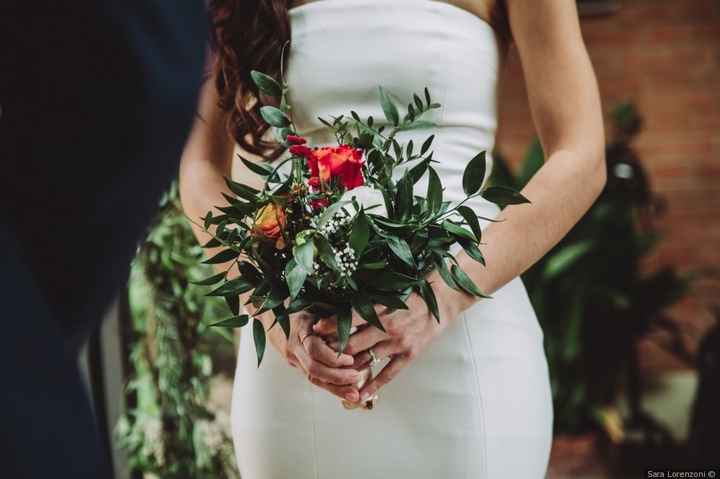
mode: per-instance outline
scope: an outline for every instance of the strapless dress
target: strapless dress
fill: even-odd
[[[521,278],[517,277],[495,292],[492,299],[482,300],[466,311],[389,384],[381,390],[377,406],[370,411],[344,409],[339,399],[316,387],[270,348],[258,369],[251,334],[241,334],[232,404],[233,437],[242,479],[443,479],[539,479],[545,477],[551,444],[553,415],[549,377],[542,331]],[[493,28],[481,18],[453,4],[431,0],[318,0],[290,9],[292,44],[286,72],[295,123],[314,146],[335,142],[319,119],[355,110],[363,117],[384,118],[378,100],[378,84],[406,103],[426,86],[442,108],[433,111],[434,127],[400,133],[399,141],[414,139],[417,145],[433,133],[435,166],[445,187],[444,199],[463,199],[462,176],[466,163],[481,150],[493,151],[497,121],[497,86],[500,51]],[[480,198],[468,203],[479,215],[492,218],[502,214],[497,206]],[[416,187],[419,195],[426,190],[425,178]],[[492,155],[488,155],[487,175],[491,169]]]

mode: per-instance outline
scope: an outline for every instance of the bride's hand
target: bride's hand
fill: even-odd
[[[427,346],[431,342],[443,332],[451,320],[455,319],[460,312],[457,305],[461,304],[456,296],[463,294],[446,287],[442,281],[435,280],[431,283],[436,295],[441,320],[439,324],[433,317],[423,299],[417,294],[411,295],[406,302],[408,310],[390,310],[382,306],[375,307],[377,314],[386,332],[368,325],[351,335],[344,352],[355,357],[355,369],[364,369],[372,359],[368,350],[372,350],[377,359],[392,357],[381,372],[365,385],[360,392],[361,402],[372,396],[382,387],[391,381],[400,371],[411,363]],[[321,322],[317,329],[323,329],[328,327]],[[330,346],[337,350],[337,342],[332,342]]]
[[[323,338],[313,332],[312,328],[313,322],[313,317],[307,313],[301,312],[290,316],[291,335],[287,340],[280,327],[270,335],[271,342],[293,367],[298,367],[312,383],[346,400],[355,401],[359,400],[359,391],[355,385],[359,377],[359,372],[351,367],[354,363],[354,357],[346,353],[338,356],[337,351],[330,348]]]

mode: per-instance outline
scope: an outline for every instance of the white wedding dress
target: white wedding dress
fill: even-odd
[[[375,410],[344,410],[339,399],[312,385],[297,369],[290,367],[271,347],[258,369],[251,334],[241,335],[232,406],[233,433],[237,459],[243,479],[462,479],[544,478],[551,444],[553,413],[543,334],[520,277],[515,279],[465,312],[407,368],[380,392]],[[334,142],[318,119],[355,110],[363,117],[383,118],[376,93],[379,84],[405,104],[426,86],[442,108],[433,112],[434,128],[402,133],[399,140],[420,142],[432,133],[437,170],[445,188],[445,199],[462,199],[462,173],[467,162],[480,151],[493,149],[497,118],[496,97],[499,51],[493,28],[477,16],[452,4],[430,0],[317,0],[289,10],[293,38],[287,73],[295,122],[313,145]],[[478,198],[471,205],[480,216],[500,216],[498,207]],[[421,180],[416,193],[423,194],[427,185]]]

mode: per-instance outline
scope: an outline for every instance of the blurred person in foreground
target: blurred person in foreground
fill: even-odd
[[[0,363],[3,387],[0,396],[0,467],[4,478],[111,478],[106,450],[102,452],[90,403],[78,370],[78,350],[87,336],[100,322],[113,297],[126,281],[130,260],[162,193],[176,173],[180,153],[194,113],[203,64],[207,22],[202,2],[160,2],[147,0],[48,2],[7,1],[0,6],[0,155],[3,173],[0,177],[0,302],[4,311]]]

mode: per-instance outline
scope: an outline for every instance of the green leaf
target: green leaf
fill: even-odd
[[[477,239],[472,232],[448,220],[444,220],[442,224],[443,229],[453,236],[460,238],[464,238],[473,241],[477,241]]]
[[[394,310],[405,310],[409,309],[406,303],[396,296],[371,294],[370,298],[373,303],[382,305]]]
[[[259,319],[255,319],[253,323],[253,335],[258,363],[258,368],[262,361],[264,355],[266,344],[266,335],[264,327],[262,323]]]
[[[439,324],[440,321],[440,316],[436,297],[432,288],[429,282],[423,281],[420,285],[420,294],[432,314],[436,319]]]
[[[227,273],[223,272],[199,281],[190,281],[190,283],[195,285],[206,286],[213,285],[217,283],[225,278],[226,274]]]
[[[239,315],[239,311],[240,305],[239,296],[235,295],[230,295],[232,296],[225,296],[224,300],[225,298],[226,303],[232,314],[237,315],[235,316]]]
[[[243,279],[256,286],[259,285],[262,280],[262,274],[254,265],[247,261],[240,261],[238,264],[238,268]]]
[[[426,199],[428,208],[433,214],[439,212],[442,206],[443,196],[442,183],[436,171],[431,167],[428,168],[429,173],[427,194]]]
[[[275,127],[280,128],[287,126],[290,123],[288,117],[279,109],[275,107],[271,106],[264,106],[260,108],[260,113],[264,121],[268,124]]]
[[[441,254],[433,254],[435,264],[438,271],[441,277],[449,287],[455,290],[459,290],[461,288],[459,286],[452,276],[448,268],[444,258]]]
[[[291,328],[289,316],[285,307],[282,304],[273,309],[275,316],[275,322],[279,323],[285,335],[286,339],[289,339]]]
[[[470,195],[475,194],[481,187],[484,179],[486,167],[486,152],[484,151],[474,157],[467,165],[464,171],[463,178],[463,189],[466,195]]]
[[[407,215],[411,212],[413,203],[413,184],[408,172],[398,181],[396,197],[396,216],[401,218]]]
[[[491,298],[491,296],[485,295],[477,286],[467,274],[457,265],[453,264],[451,267],[451,273],[453,278],[460,287],[468,293],[478,297],[485,298]]]
[[[477,240],[480,241],[482,237],[482,230],[477,216],[471,208],[464,205],[457,207],[458,212],[468,224],[472,230]]]
[[[384,328],[378,317],[373,305],[368,296],[362,293],[355,294],[351,300],[352,306],[365,321],[379,329],[385,332]]]
[[[206,260],[202,262],[205,264],[220,264],[228,262],[238,257],[239,253],[231,249],[226,249]]]
[[[279,285],[276,284],[271,286],[269,294],[261,298],[262,300],[260,306],[256,311],[255,314],[258,315],[275,308],[279,305],[283,303],[285,299],[289,296],[289,292]]]
[[[475,242],[465,239],[458,239],[458,241],[465,251],[471,258],[485,266],[485,260],[480,250]]]
[[[334,271],[339,271],[339,267],[335,258],[334,252],[330,244],[327,239],[319,235],[315,240],[318,252],[318,256],[325,265]]]
[[[387,266],[387,261],[383,260],[379,260],[381,261],[376,261],[365,263],[361,263],[359,264],[359,268],[366,270],[372,270],[385,269]]]
[[[411,250],[407,242],[400,238],[393,236],[387,236],[386,239],[389,247],[395,256],[402,261],[411,267],[415,266],[414,258]]]
[[[431,103],[431,97],[429,91],[427,87],[425,87],[424,90],[424,94],[427,106],[429,106]]]
[[[378,87],[380,99],[381,106],[387,121],[396,126],[398,125],[399,121],[399,114],[398,110],[396,106],[388,94],[384,91],[382,87]]]
[[[413,140],[411,140],[407,143],[406,148],[406,157],[409,161],[410,160],[413,154],[414,150],[414,144]]]
[[[407,174],[411,179],[413,185],[419,181],[422,177],[427,169],[429,164],[431,160],[431,157],[428,157],[419,162],[414,166],[410,170]]]
[[[307,308],[314,303],[306,298],[297,298],[292,300],[286,310],[287,314],[293,314],[297,312],[301,311]]]
[[[242,163],[251,171],[261,176],[268,176],[273,173],[273,169],[270,165],[264,164],[260,164],[252,162],[246,159],[238,154],[237,156],[241,159]]]
[[[213,237],[209,241],[202,245],[202,248],[205,249],[210,248],[214,248],[222,245],[222,243],[217,238]],[[204,229],[208,229],[207,227]]]
[[[216,225],[218,225],[224,222],[227,223],[228,219],[227,215],[223,214],[223,215],[214,216],[209,218],[206,218],[207,224]]]
[[[370,227],[367,216],[361,208],[355,219],[350,236],[349,243],[351,247],[355,252],[356,257],[359,258],[368,243],[370,235]]]
[[[403,154],[401,146],[393,137],[392,142],[393,148],[396,160],[401,162],[403,155]]]
[[[416,114],[414,106],[410,103],[407,108],[407,113],[406,118],[410,120],[410,121],[414,121]]]
[[[235,278],[225,283],[219,287],[212,291],[206,294],[206,296],[223,296],[238,295],[254,289],[254,286],[242,278]]]
[[[211,211],[208,211],[204,217],[202,218],[203,222],[203,226],[205,230],[208,230],[210,226],[212,223],[213,215]]]
[[[235,182],[228,178],[225,178],[225,181],[228,187],[232,192],[240,197],[245,199],[253,203],[258,201],[258,195],[260,191],[247,185]]]
[[[426,120],[417,120],[413,122],[402,126],[397,129],[400,131],[406,131],[420,129],[426,129],[431,128],[436,126],[435,122],[430,121]]]
[[[380,290],[391,290],[395,291],[399,290],[403,290],[417,284],[419,282],[415,278],[392,271],[382,271],[377,274],[373,281],[372,286]]]
[[[501,206],[517,204],[530,203],[530,201],[517,191],[503,186],[491,186],[482,192],[481,196],[487,200]]]
[[[309,273],[304,267],[296,263],[296,260],[292,259],[288,263],[285,270],[285,277],[288,287],[291,300],[296,298],[303,286]]]
[[[421,156],[425,154],[429,149],[436,135],[432,135],[426,139],[422,145],[420,154]]]
[[[293,255],[295,260],[300,267],[304,268],[307,274],[312,273],[315,253],[314,241],[310,238],[307,238],[306,241],[299,245],[294,246],[293,251]]]
[[[545,262],[542,275],[546,279],[553,279],[567,271],[590,252],[595,244],[592,240],[585,240],[580,242],[563,247],[549,256]]]
[[[282,94],[282,89],[277,81],[268,75],[252,69],[250,73],[253,81],[261,92],[269,96],[276,98],[280,98]]]
[[[336,317],[337,324],[338,348],[338,356],[343,353],[347,345],[350,336],[350,332],[352,325],[352,309],[345,307],[338,309]]]
[[[248,323],[249,319],[249,315],[244,314],[230,317],[210,324],[210,327],[214,327],[235,328],[244,327]]]
[[[424,109],[424,106],[420,98],[417,94],[413,94],[413,99],[418,110],[421,111]]]

